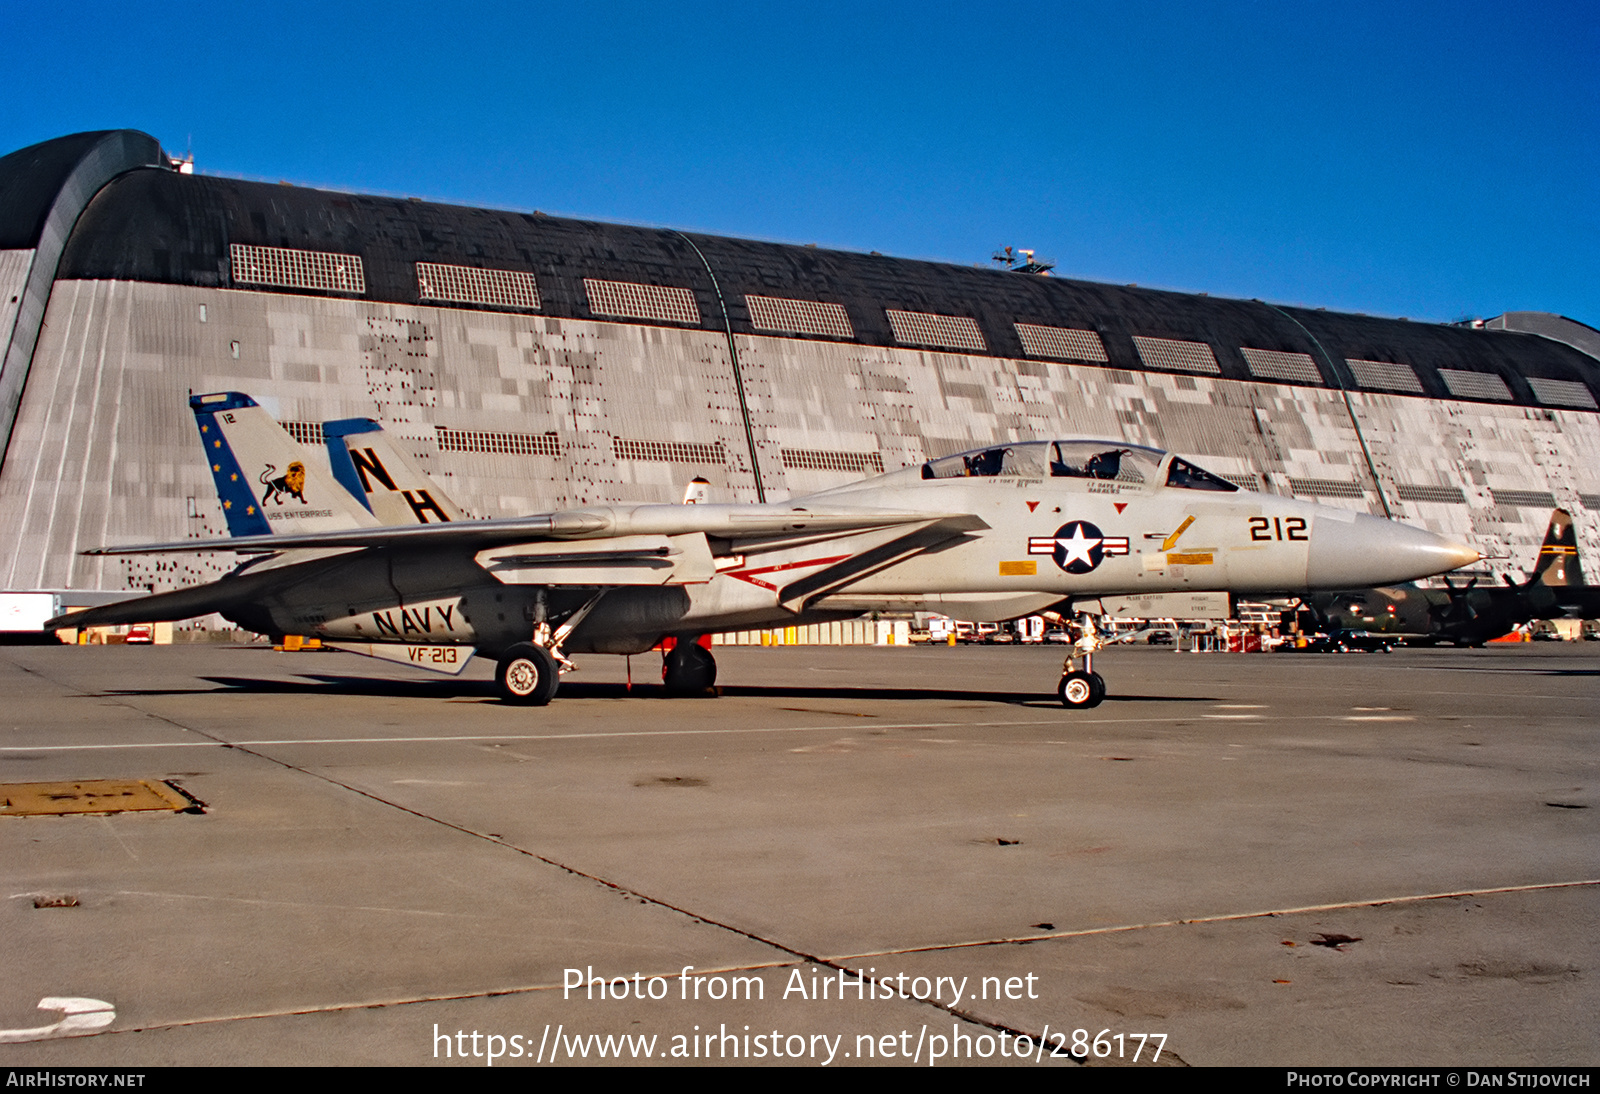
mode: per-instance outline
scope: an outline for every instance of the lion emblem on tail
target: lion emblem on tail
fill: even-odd
[[[276,501],[279,505],[284,504],[284,498],[290,496],[305,504],[303,492],[306,477],[304,464],[298,460],[289,464],[284,475],[276,478],[271,477],[276,469],[275,465],[268,464],[258,480],[267,488],[262,500],[263,505]]]

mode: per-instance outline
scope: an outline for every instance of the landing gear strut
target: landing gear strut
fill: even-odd
[[[1063,675],[1058,685],[1058,695],[1064,706],[1070,709],[1088,709],[1098,706],[1106,696],[1106,686],[1102,677],[1093,670],[1093,654],[1105,646],[1091,615],[1083,613],[1077,626],[1079,635],[1063,665]],[[1075,664],[1077,655],[1083,658],[1083,670],[1078,670]]]
[[[716,664],[711,652],[694,641],[680,638],[665,656],[663,666],[663,683],[668,693],[675,696],[703,695],[711,689],[716,680]]]

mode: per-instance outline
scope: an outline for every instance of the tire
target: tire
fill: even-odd
[[[509,704],[535,706],[547,705],[555,695],[559,682],[558,670],[552,655],[544,648],[528,643],[519,643],[506,650],[499,659],[496,674],[496,684],[501,699]]]
[[[713,687],[716,677],[716,663],[711,653],[696,642],[680,640],[665,657],[663,668],[663,683],[668,693],[675,696],[703,695]]]
[[[1106,694],[1103,680],[1096,674],[1076,670],[1063,676],[1058,685],[1058,695],[1064,706],[1070,709],[1090,709],[1100,704]]]

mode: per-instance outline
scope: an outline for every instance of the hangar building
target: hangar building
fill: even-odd
[[[0,591],[165,589],[220,576],[234,556],[99,560],[77,552],[100,545],[226,534],[185,397],[229,389],[250,393],[307,445],[320,445],[323,420],[376,417],[476,516],[509,515],[609,501],[677,501],[688,478],[704,475],[716,500],[778,500],[1002,439],[1108,437],[1177,450],[1242,485],[1392,515],[1468,541],[1516,577],[1531,566],[1553,506],[1573,512],[1583,553],[1600,559],[1600,333],[1560,316],[1515,312],[1476,326],[1447,326],[837,251],[201,176],[182,170],[149,135],[123,129],[62,137],[0,157],[0,527]]]

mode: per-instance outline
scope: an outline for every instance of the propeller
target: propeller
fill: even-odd
[[[1429,609],[1430,616],[1442,624],[1466,623],[1477,619],[1479,613],[1471,600],[1471,592],[1477,586],[1478,576],[1472,576],[1464,586],[1458,587],[1445,575],[1443,579],[1449,599],[1445,605],[1431,605]]]

